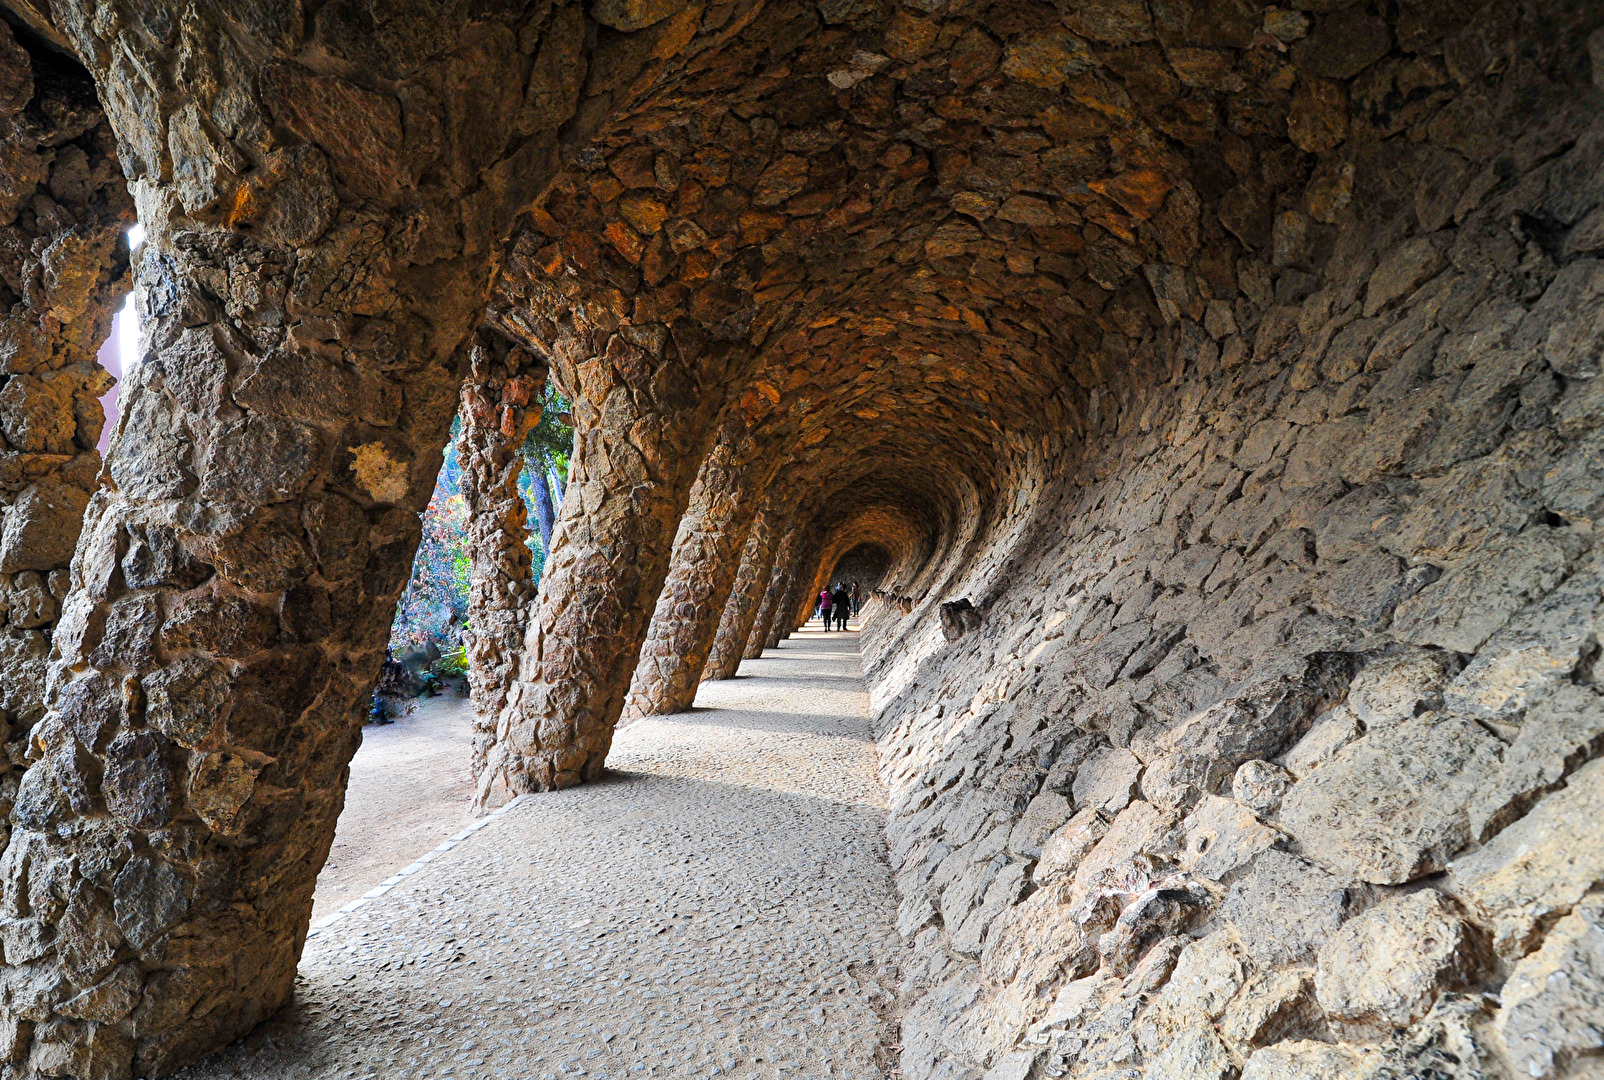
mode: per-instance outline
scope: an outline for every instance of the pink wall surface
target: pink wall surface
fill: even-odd
[[[106,422],[99,441],[99,450],[105,454],[118,417],[118,402],[123,369],[121,344],[125,331],[123,322],[134,318],[131,307],[125,307],[115,318],[112,332],[97,354],[98,360],[119,383],[106,393],[100,400],[106,415]]]

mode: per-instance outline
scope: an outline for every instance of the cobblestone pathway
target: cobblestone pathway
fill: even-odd
[[[179,1074],[187,1080],[239,1077],[621,1078],[625,1077],[880,1078],[895,1031],[884,1018],[895,982],[895,901],[883,851],[883,812],[853,635],[804,631],[761,660],[745,662],[739,679],[705,686],[692,713],[639,722],[619,731],[610,762],[616,774],[594,786],[526,799],[383,894],[323,929],[307,943],[295,1003],[247,1040]]]

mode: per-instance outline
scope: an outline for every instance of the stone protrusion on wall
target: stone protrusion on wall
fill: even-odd
[[[720,617],[717,630],[703,670],[702,680],[722,680],[735,678],[747,640],[752,636],[776,554],[780,530],[775,520],[784,512],[770,500],[760,507],[755,516],[742,553],[735,581]]]
[[[540,420],[548,369],[545,361],[491,329],[481,327],[469,352],[470,372],[462,387],[457,447],[461,490],[468,512],[469,593],[468,676],[475,714],[473,773],[477,777],[484,771],[486,755],[495,739],[495,728],[517,676],[528,616],[535,604],[530,531],[518,482],[525,463],[520,451],[527,435]]]
[[[0,327],[0,734],[12,748],[0,779],[0,803],[9,808],[15,797],[28,732],[44,715],[47,658],[69,584],[69,565],[101,463],[97,449],[105,419],[99,399],[113,383],[95,357],[130,286],[124,230],[133,220],[133,207],[118,162],[116,141],[97,100],[89,72],[28,32],[0,24],[0,311],[5,312]]]
[[[949,641],[956,641],[966,633],[979,628],[983,618],[982,613],[965,597],[958,600],[943,602],[939,609],[940,621],[944,637]]]

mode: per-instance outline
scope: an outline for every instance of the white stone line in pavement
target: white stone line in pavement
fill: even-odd
[[[476,820],[423,856],[366,892],[311,925],[307,934],[308,941],[313,938],[348,914],[382,896],[406,878],[420,871],[435,860],[436,856],[453,849],[471,836],[523,802],[526,796],[520,795],[484,817]]]

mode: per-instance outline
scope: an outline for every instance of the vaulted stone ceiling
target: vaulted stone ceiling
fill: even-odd
[[[1338,247],[1338,220],[1356,197],[1384,212],[1415,194],[1386,188],[1398,133],[1443,104],[1455,77],[1449,66],[1487,62],[1468,41],[1444,59],[1439,40],[1463,15],[1452,4],[1405,4],[1393,23],[1366,5],[1335,5],[1332,15],[1246,4],[1097,4],[765,5],[760,12],[707,13],[683,75],[657,75],[661,42],[689,33],[691,15],[663,16],[645,35],[598,38],[602,59],[566,68],[584,98],[630,84],[635,103],[568,159],[504,268],[494,306],[513,333],[556,357],[560,378],[586,398],[580,365],[605,354],[609,372],[693,394],[704,407],[724,393],[765,441],[759,456],[791,455],[799,465],[853,451],[841,486],[854,499],[852,479],[895,447],[902,475],[927,487],[930,460],[993,490],[1001,462],[1033,445],[1053,454],[1094,427],[1110,386],[1126,377],[1162,384],[1175,335],[1205,352],[1255,320],[1243,296],[1300,302]],[[1439,142],[1472,141],[1478,118],[1448,113],[1436,119]]]

